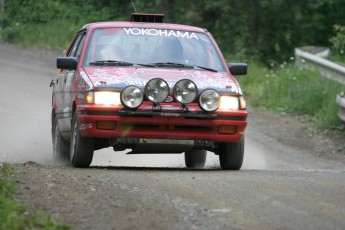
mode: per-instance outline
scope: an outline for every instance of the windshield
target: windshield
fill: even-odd
[[[209,69],[217,71],[225,71],[218,53],[210,39],[206,34],[188,31],[184,31],[161,29],[133,28],[103,28],[94,30],[90,38],[86,55],[84,61],[84,66],[93,65],[104,65],[110,63],[113,65],[127,65],[130,63],[142,65],[150,67],[166,67],[169,65],[161,65],[176,63],[188,66],[201,67],[201,69]]]

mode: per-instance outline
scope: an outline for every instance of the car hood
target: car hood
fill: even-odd
[[[204,70],[200,70],[161,68],[125,68],[103,67],[98,68],[92,67],[83,68],[94,88],[114,88],[121,89],[129,85],[135,85],[141,88],[144,88],[146,84],[150,79],[157,78],[162,78],[168,83],[170,88],[172,89],[176,82],[182,79],[189,79],[195,82],[198,88],[199,92],[207,88],[212,88],[220,92],[225,92],[235,94],[242,94],[241,90],[237,81],[226,72],[213,72]]]

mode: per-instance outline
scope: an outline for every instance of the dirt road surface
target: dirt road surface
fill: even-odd
[[[74,229],[345,229],[345,138],[342,134],[330,137],[324,136],[314,132],[310,124],[294,117],[262,110],[250,109],[249,124],[246,135],[245,158],[242,171],[220,171],[218,158],[211,153],[208,155],[206,168],[202,170],[189,170],[185,169],[182,155],[128,155],[114,152],[110,149],[97,151],[91,167],[87,169],[76,169],[68,165],[53,163],[50,131],[51,91],[49,85],[51,78],[55,73],[55,59],[59,52],[40,51],[36,49],[23,49],[0,42],[0,163],[11,163],[18,173],[17,180],[20,191],[17,198],[29,206],[31,211],[38,209],[58,220],[70,225]]]

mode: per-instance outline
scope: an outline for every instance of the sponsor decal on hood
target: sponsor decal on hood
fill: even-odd
[[[208,88],[212,88],[221,92],[225,92],[237,94],[237,93],[241,94],[242,93],[234,80],[225,72],[214,72],[194,70],[182,70],[174,69],[154,68],[156,69],[148,68],[121,68],[105,67],[97,68],[89,67],[84,69],[85,73],[87,74],[95,87],[103,86],[110,87],[123,88],[129,85],[135,85],[143,89],[148,81],[154,78],[163,78],[169,85],[170,89],[172,89],[177,81],[184,79],[189,79],[195,82],[200,92],[201,90]]]

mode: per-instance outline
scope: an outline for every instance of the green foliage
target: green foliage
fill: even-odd
[[[302,1],[298,0],[235,0],[231,1],[225,0],[218,0],[214,1],[204,0],[197,1],[167,0],[137,1],[133,0],[138,12],[161,13],[166,14],[166,22],[189,24],[207,28],[216,38],[219,45],[223,51],[238,57],[249,56],[267,64],[273,63],[278,64],[292,56],[295,47],[307,45],[324,46],[329,46],[329,38],[333,34],[332,27],[336,24],[345,24],[345,1],[339,0]],[[66,41],[69,41],[72,34],[84,24],[96,21],[119,20],[127,20],[134,9],[130,0],[44,0],[6,0],[3,11],[0,17],[2,28],[0,35],[2,39],[10,42],[31,45],[52,46],[66,48]],[[40,37],[36,41],[35,36]]]
[[[15,175],[13,168],[6,164],[3,165],[0,165],[0,229],[9,229],[13,230],[28,229],[67,230],[69,227],[65,225],[58,224],[49,217],[45,216],[38,212],[33,215],[28,215],[27,208],[18,201],[13,198],[17,192],[15,181],[14,183]]]
[[[343,25],[334,25],[334,30],[336,33],[336,35],[330,39],[331,44],[332,42],[333,47],[337,52],[338,55],[340,55],[344,56],[345,54],[345,26]]]
[[[335,101],[336,95],[342,90],[342,85],[321,77],[319,73],[315,71],[300,69],[292,63],[283,62],[285,63],[268,69],[251,63],[248,75],[242,78],[237,78],[240,82],[245,94],[249,100],[250,104],[256,107],[262,107],[286,112],[294,114],[300,114],[309,115],[315,118],[321,127],[332,128],[341,125],[341,123],[337,116],[338,106]]]
[[[119,20],[126,20],[132,11],[123,11],[130,3],[124,0],[120,1],[113,1],[106,3],[107,1],[101,1],[91,0],[87,1],[71,0],[49,0],[45,1],[37,0],[14,0],[5,2],[4,12],[0,18],[2,27],[0,31],[0,39],[13,43],[20,44],[25,47],[35,45],[43,47],[53,47],[66,48],[76,32],[79,29],[85,24],[97,21]],[[117,15],[118,11],[123,13]],[[102,2],[106,5],[102,7]]]

